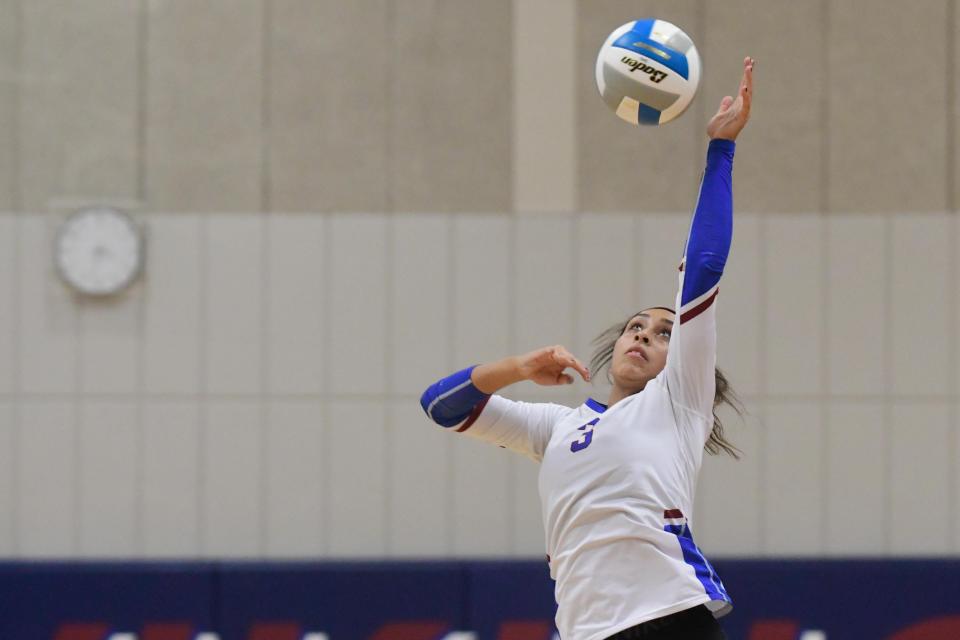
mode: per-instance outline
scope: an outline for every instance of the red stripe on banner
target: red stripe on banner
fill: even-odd
[[[664,510],[664,518],[671,519],[678,519],[684,517],[681,510],[677,509]]]
[[[501,625],[499,632],[497,636],[497,640],[549,640],[552,635],[552,627],[548,622],[532,621],[530,622],[507,622]]]
[[[300,640],[301,636],[301,630],[299,625],[295,623],[285,622],[276,622],[274,623],[259,623],[252,627],[248,635],[248,640]]]
[[[141,635],[142,640],[191,640],[194,638],[192,625],[183,623],[149,623],[144,626]]]
[[[457,429],[457,432],[462,432],[467,430],[475,422],[482,412],[486,405],[489,399],[489,395],[475,407],[463,425]]]
[[[941,640],[945,638],[960,638],[960,616],[947,616],[915,624],[896,633],[888,640]]]
[[[694,318],[699,315],[711,305],[719,293],[719,288],[717,288],[713,294],[708,298],[692,309],[689,310],[681,315],[680,323],[682,324]]]
[[[441,622],[426,621],[418,622],[392,623],[380,628],[369,640],[434,640],[449,629],[449,625]]]
[[[110,629],[108,625],[101,623],[68,623],[60,626],[54,636],[54,640],[104,640]]]
[[[795,621],[781,620],[768,620],[755,623],[751,627],[749,636],[749,640],[795,640],[799,631],[798,625]]]

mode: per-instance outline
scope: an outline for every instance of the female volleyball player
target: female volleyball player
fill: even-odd
[[[539,484],[551,576],[556,580],[557,625],[563,640],[655,639],[712,640],[726,637],[715,619],[729,611],[732,603],[719,577],[694,543],[688,526],[703,450],[732,452],[713,413],[717,402],[724,400],[725,383],[715,370],[716,353],[715,302],[732,235],[732,163],[736,138],[749,119],[754,61],[747,57],[737,98],[725,97],[707,127],[710,140],[704,174],[680,272],[680,283],[676,304],[680,317],[666,307],[651,307],[631,317],[605,351],[602,346],[595,362],[609,361],[612,387],[606,406],[590,399],[576,409],[557,405],[514,402],[493,394],[505,386],[526,379],[547,386],[574,382],[567,367],[589,380],[589,369],[560,345],[462,370],[432,385],[420,399],[427,414],[439,424],[513,450],[541,462]]]

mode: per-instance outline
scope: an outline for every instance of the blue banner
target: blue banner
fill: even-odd
[[[129,563],[0,563],[0,638],[7,640],[110,640],[116,633],[140,640],[450,640],[550,640],[555,637],[553,587],[545,563],[538,561],[457,561],[449,562]],[[730,640],[960,640],[960,560],[764,560],[721,560],[714,564],[734,601],[734,612],[721,621]]]

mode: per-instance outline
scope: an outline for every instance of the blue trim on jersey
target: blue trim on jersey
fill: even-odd
[[[659,124],[662,113],[658,110],[645,104],[641,103],[638,106],[638,123],[643,124],[650,124],[655,125]]]
[[[599,402],[591,398],[588,398],[585,403],[589,408],[596,412],[601,413],[605,412],[608,406]]]
[[[685,251],[685,263],[681,307],[703,295],[719,283],[730,250],[733,228],[732,169],[735,146],[733,141],[716,139],[711,141],[708,148],[706,165]]]
[[[476,388],[472,383],[471,374],[475,366],[471,366],[440,380],[429,387],[423,394],[420,401],[422,407],[426,414],[435,422],[446,428],[453,427],[467,419],[475,407],[490,396]]]
[[[697,577],[703,586],[707,595],[713,599],[733,603],[715,570],[693,541],[692,534],[688,526],[684,525],[665,525],[664,530],[677,536],[679,541],[685,562],[694,568]]]
[[[658,63],[672,70],[685,79],[689,79],[689,67],[686,55],[679,51],[654,40],[650,37],[655,21],[654,19],[637,20],[632,27],[611,45],[634,52]]]

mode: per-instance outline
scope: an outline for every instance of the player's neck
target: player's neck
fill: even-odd
[[[621,400],[642,391],[645,386],[638,389],[636,388],[627,388],[614,384],[608,397],[607,405],[608,409]]]

